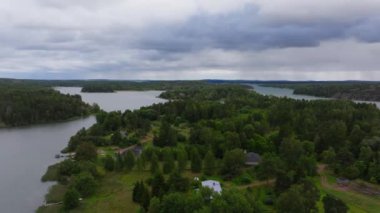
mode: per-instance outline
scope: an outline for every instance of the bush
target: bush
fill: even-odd
[[[64,209],[66,210],[70,210],[75,208],[80,205],[78,204],[80,203],[79,201],[80,195],[77,190],[73,189],[71,189],[67,191],[64,196],[64,202],[63,200]]]
[[[109,155],[104,159],[104,168],[109,171],[113,171],[115,168],[115,161],[113,157]]]
[[[74,184],[75,189],[84,197],[87,197],[91,195],[95,192],[97,184],[94,178],[91,174],[86,172],[87,173],[82,173],[75,177]]]
[[[80,171],[83,172],[87,172],[91,174],[94,178],[98,178],[104,176],[104,170],[102,173],[102,167],[98,166],[94,163],[89,161],[82,161],[79,163],[80,167]]]
[[[181,142],[185,142],[187,139],[185,135],[181,133],[178,133],[177,138],[178,141]]]
[[[59,175],[64,176],[70,176],[74,174],[78,174],[81,170],[79,164],[76,162],[70,159],[68,159],[61,162],[58,167],[58,171]]]
[[[97,150],[95,145],[91,143],[87,142],[83,142],[77,147],[76,152],[75,158],[80,161],[82,160],[85,161],[95,161],[97,157]]]
[[[61,201],[64,200],[64,196],[68,190],[67,187],[67,186],[60,184],[55,184],[49,188],[49,192],[45,196],[46,203],[56,203]]]
[[[326,213],[344,213],[348,212],[348,208],[346,204],[341,200],[340,199],[328,194],[325,196],[324,196],[322,200],[324,205],[324,209]]]
[[[243,174],[233,180],[234,183],[239,185],[243,185],[250,184],[252,182],[253,178],[247,173],[243,173]]]
[[[59,164],[56,164],[49,166],[45,174],[42,176],[41,181],[45,182],[50,181],[57,181],[59,178]]]

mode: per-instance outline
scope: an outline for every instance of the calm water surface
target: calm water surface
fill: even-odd
[[[127,109],[133,110],[138,109],[143,106],[148,106],[154,103],[161,103],[166,101],[157,97],[163,92],[161,91],[118,91],[114,93],[82,93],[80,87],[56,87],[55,89],[65,94],[77,94],[81,95],[83,101],[91,104],[96,103],[105,111],[112,111],[119,110],[123,111]]]
[[[67,122],[32,126],[17,128],[0,129],[0,213],[27,213],[34,212],[37,207],[43,204],[44,197],[52,183],[43,183],[40,181],[41,177],[45,172],[48,166],[59,161],[53,157],[62,150],[67,144],[70,137],[83,127],[89,127],[95,123],[95,118],[92,116],[89,117]],[[99,93],[80,93],[80,88],[73,87],[63,88],[56,88],[63,93],[80,94],[83,100],[89,103],[97,103],[103,109],[107,111],[118,110],[135,109],[155,103],[166,101],[157,97],[161,92],[157,91],[135,92]]]
[[[257,93],[265,95],[270,95],[278,97],[286,97],[294,99],[303,100],[301,99],[310,100],[319,100],[323,99],[324,100],[328,100],[329,98],[318,97],[314,96],[302,95],[293,94],[293,89],[284,88],[266,87],[255,84],[250,84],[254,89]],[[380,110],[380,102],[362,101],[356,101],[355,102],[362,103],[366,103],[375,104]]]

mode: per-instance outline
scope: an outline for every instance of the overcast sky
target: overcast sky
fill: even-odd
[[[113,79],[237,79],[270,80],[282,79],[293,80],[380,80],[380,0],[137,0],[0,0],[0,77],[21,78],[60,79],[104,78]]]

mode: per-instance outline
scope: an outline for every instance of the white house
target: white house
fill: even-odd
[[[220,183],[218,181],[210,180],[205,180],[207,181],[202,181],[202,187],[207,187],[211,189],[215,192],[220,193],[222,192],[222,189]]]

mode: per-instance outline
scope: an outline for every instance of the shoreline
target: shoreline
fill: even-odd
[[[19,128],[20,129],[32,127],[38,126],[42,126],[52,124],[58,124],[73,121],[81,119],[84,119],[95,115],[97,113],[89,113],[91,114],[81,116],[77,116],[66,119],[58,120],[55,121],[41,122],[29,124],[14,126],[10,126],[4,125],[6,126],[0,125],[0,130],[6,130],[15,129]]]

